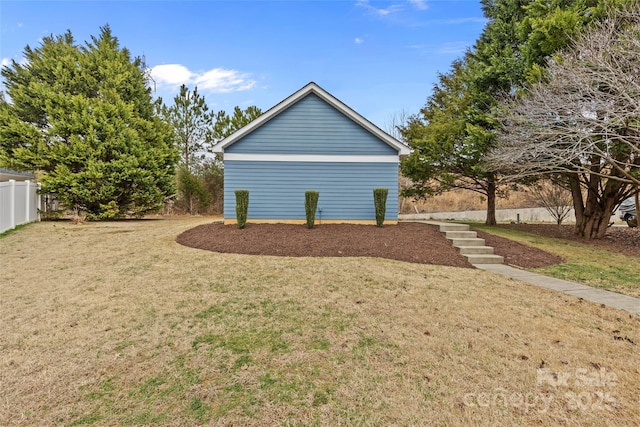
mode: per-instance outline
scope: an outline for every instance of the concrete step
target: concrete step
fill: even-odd
[[[461,254],[465,255],[470,254],[493,254],[494,252],[494,248],[489,246],[459,246],[457,248]]]
[[[503,264],[504,260],[503,256],[498,255],[482,254],[466,254],[464,255],[472,265],[480,264]]]
[[[454,247],[467,246],[485,246],[485,240],[480,238],[452,238],[450,239],[449,239]]]
[[[447,224],[439,224],[439,232],[458,231],[468,231],[469,229],[469,225],[463,224],[456,224],[451,223]]]
[[[473,231],[447,231],[446,230],[445,235],[447,239],[460,238],[477,238],[477,232]]]
[[[485,240],[477,237],[477,232],[469,230],[469,226],[465,224],[445,223],[434,221],[418,221],[439,227],[439,231],[445,234],[446,237],[459,252],[468,259],[469,262],[474,265],[503,264],[504,260],[502,256],[493,254],[493,248],[485,245]]]

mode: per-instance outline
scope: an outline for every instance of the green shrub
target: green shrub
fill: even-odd
[[[310,190],[305,192],[305,204],[306,222],[308,228],[313,228],[315,221],[315,217],[319,195],[319,191]]]
[[[236,215],[238,228],[242,229],[245,227],[247,218],[249,201],[249,190],[235,190],[236,204]]]
[[[199,213],[206,212],[211,200],[211,196],[207,189],[204,181],[202,177],[195,174],[183,167],[178,169],[177,180],[178,198],[177,203],[178,207],[191,215]]]
[[[376,223],[378,227],[382,227],[385,218],[386,210],[386,202],[388,194],[388,188],[375,188],[373,191],[376,216]]]

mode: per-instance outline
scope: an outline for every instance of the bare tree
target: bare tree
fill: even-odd
[[[576,216],[576,233],[586,238],[600,238],[604,236],[615,207],[633,192],[633,186],[640,185],[640,77],[640,10],[619,12],[578,39],[572,49],[563,52],[550,61],[545,81],[530,88],[527,95],[507,106],[503,122],[504,128],[498,139],[498,148],[489,155],[489,163],[514,179],[551,174],[560,174],[568,178]]]
[[[396,139],[400,141],[405,142],[402,134],[400,131],[401,128],[406,125],[408,119],[407,114],[404,110],[399,111],[401,112],[396,112],[389,115],[385,124],[384,131]]]
[[[552,181],[540,181],[528,186],[531,199],[540,206],[545,208],[550,215],[554,218],[559,226],[568,217],[571,212],[572,198],[571,192],[564,186],[557,183]]]

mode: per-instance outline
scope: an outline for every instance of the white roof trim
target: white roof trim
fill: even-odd
[[[312,93],[316,95],[334,107],[350,119],[364,128],[384,142],[393,148],[397,150],[399,155],[406,155],[410,154],[410,148],[385,132],[332,95],[313,82],[311,82],[285,99],[245,126],[220,142],[213,147],[213,153],[224,153],[224,149],[250,133],[264,124],[306,96]]]
[[[237,153],[227,153],[225,156],[225,161],[255,161],[278,162],[317,162],[340,163],[398,163],[398,155],[332,155],[302,154],[259,154]]]

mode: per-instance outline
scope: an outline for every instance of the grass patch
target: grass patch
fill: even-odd
[[[87,425],[93,425],[101,421],[103,418],[102,414],[96,412],[85,416],[81,416],[69,424],[68,423],[69,427],[73,427]]]
[[[576,282],[595,287],[613,291],[635,297],[640,297],[640,259],[591,245],[583,242],[549,238],[513,229],[487,226],[482,224],[472,223],[471,226],[475,229],[503,237],[559,255],[565,259],[565,263],[540,268],[530,269],[531,271],[557,278]]]
[[[631,426],[640,416],[637,394],[640,318],[480,271],[365,258],[286,258],[217,254],[176,245],[175,235],[209,219],[195,219],[90,223],[84,225],[40,223],[4,238],[16,251],[0,252],[2,309],[0,313],[0,378],[4,391],[0,414],[0,425],[273,425],[573,425],[598,426],[608,422]],[[568,397],[581,395],[595,397],[610,393],[616,405],[582,408]],[[604,375],[615,376],[615,382],[594,385],[580,380]],[[563,377],[560,384],[540,375],[540,366]],[[518,406],[517,396],[538,396],[528,407]],[[542,406],[542,397],[552,397],[548,407]],[[516,404],[504,404],[503,393]]]
[[[188,415],[200,423],[206,423],[210,420],[211,416],[211,410],[208,404],[204,403],[200,398],[194,397],[191,401],[189,405],[189,411]]]
[[[18,231],[23,229],[33,223],[25,223],[16,226],[13,228],[0,233],[0,239],[2,239],[11,234]]]

